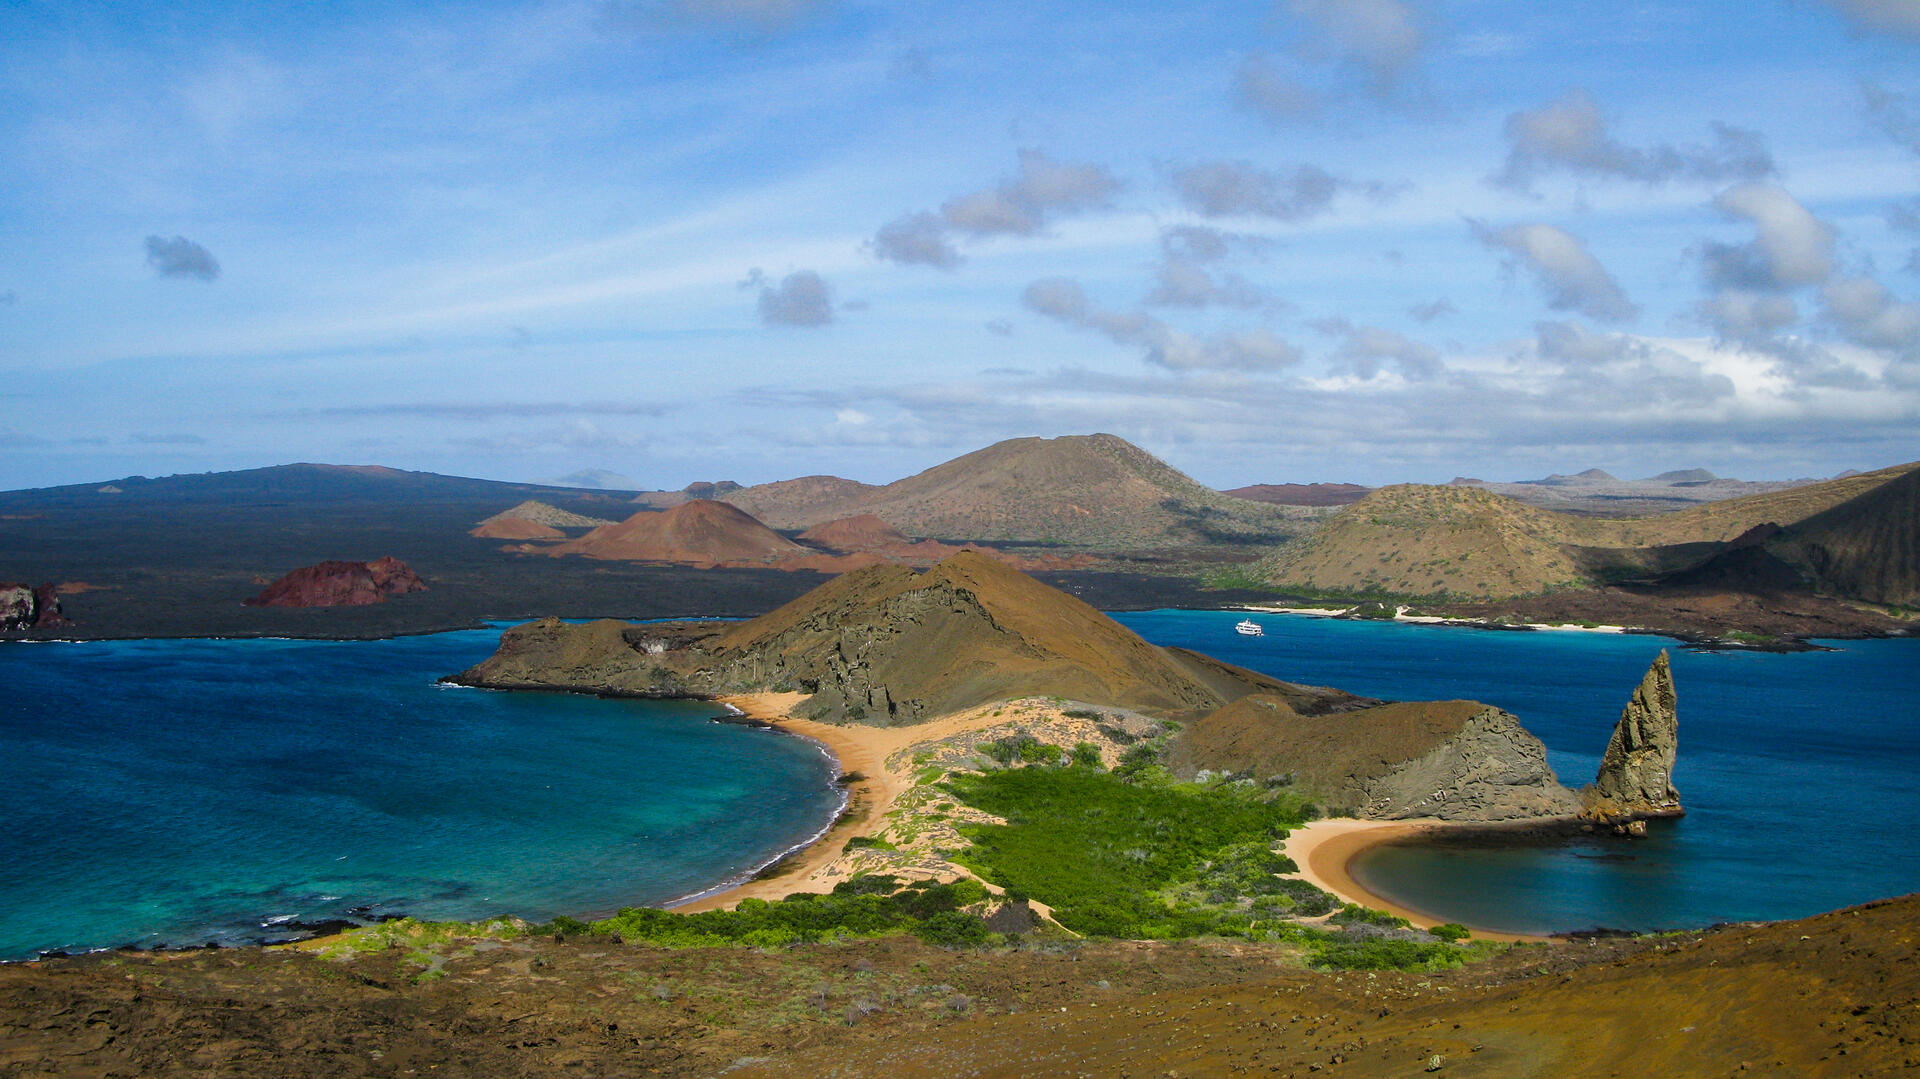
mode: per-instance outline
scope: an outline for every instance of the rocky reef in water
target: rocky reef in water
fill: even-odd
[[[368,562],[325,561],[291,571],[269,585],[260,593],[243,601],[247,606],[308,607],[380,604],[393,596],[427,590],[427,584],[405,563],[391,555]]]

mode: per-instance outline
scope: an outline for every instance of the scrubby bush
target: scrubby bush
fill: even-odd
[[[1188,784],[1130,784],[1115,774],[1082,769],[1039,770],[1025,769],[955,776],[947,786],[960,800],[1007,820],[1007,825],[971,826],[962,831],[974,844],[959,859],[1003,887],[1022,891],[1050,905],[1061,924],[1080,933],[1129,938],[1170,938],[1212,933],[1243,934],[1253,919],[1243,910],[1167,901],[1168,892],[1209,888],[1203,878],[1213,871],[1221,888],[1244,896],[1249,888],[1269,887],[1258,880],[1264,867],[1285,867],[1288,862],[1267,848],[1297,820],[1298,799],[1283,794],[1269,800],[1242,788],[1205,789]]]
[[[1467,938],[1470,934],[1470,930],[1464,925],[1457,923],[1445,923],[1435,926],[1428,930],[1431,935],[1444,941],[1455,942]]]

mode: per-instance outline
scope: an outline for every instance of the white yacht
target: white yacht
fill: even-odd
[[[1238,634],[1248,636],[1263,636],[1264,632],[1262,626],[1250,619],[1244,619],[1236,624],[1235,629]]]

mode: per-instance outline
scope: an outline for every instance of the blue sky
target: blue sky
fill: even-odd
[[[1749,479],[1823,475],[1920,457],[1920,0],[1756,0],[1750,4],[1361,0],[1165,4],[917,3],[852,0],[586,0],[517,4],[53,4],[0,5],[0,141],[0,488],[325,460],[524,480],[606,469],[647,488],[831,473],[882,483],[1005,437],[1113,431],[1209,483],[1514,479],[1595,467],[1630,476],[1696,465]]]

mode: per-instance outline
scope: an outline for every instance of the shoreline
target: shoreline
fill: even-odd
[[[1432,818],[1381,821],[1352,818],[1324,818],[1291,831],[1281,850],[1299,865],[1299,877],[1345,901],[1405,918],[1417,928],[1429,929],[1445,920],[1403,905],[1368,890],[1354,878],[1349,867],[1365,851],[1385,843],[1425,837],[1446,829],[1487,827]],[[1556,938],[1545,935],[1510,933],[1468,925],[1475,939],[1514,943],[1546,943]]]
[[[1583,625],[1576,623],[1490,623],[1484,620],[1440,615],[1411,615],[1403,613],[1406,608],[1402,604],[1391,618],[1349,619],[1407,624],[1518,631],[1557,631],[1608,634],[1642,634],[1660,636],[1674,636],[1669,631],[1609,624]],[[1326,618],[1343,618],[1352,607],[1335,609],[1254,605],[1236,605],[1226,609],[1246,612]]]

